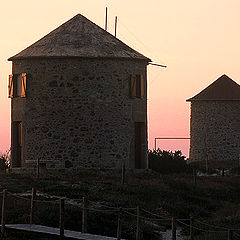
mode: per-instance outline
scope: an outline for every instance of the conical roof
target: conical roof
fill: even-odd
[[[79,14],[74,17],[60,26],[24,50],[19,53],[8,59],[10,61],[19,59],[38,58],[64,58],[71,57],[104,58],[126,58],[143,60],[147,61],[151,61],[150,59],[144,56],[131,48],[115,37],[80,14]]]
[[[206,88],[192,98],[185,100],[188,101],[192,101],[211,100],[240,100],[240,85],[238,84],[226,75],[224,74]]]

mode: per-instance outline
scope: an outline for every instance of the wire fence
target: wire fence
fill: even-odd
[[[191,217],[183,219],[173,217],[159,214],[139,207],[133,208],[125,208],[110,206],[92,201],[88,201],[85,197],[76,199],[62,198],[54,195],[46,200],[46,196],[40,192],[37,194],[35,189],[32,189],[32,193],[28,195],[22,195],[4,190],[0,193],[0,203],[2,207],[1,216],[1,233],[4,234],[8,224],[32,224],[60,228],[60,238],[64,236],[64,229],[69,229],[84,233],[92,233],[100,235],[117,237],[118,240],[122,238],[134,239],[138,240],[147,238],[143,235],[151,228],[152,234],[162,232],[167,229],[171,229],[171,236],[169,239],[175,240],[179,239],[202,240],[240,240],[240,229],[233,229],[223,226],[208,223],[196,217]]]

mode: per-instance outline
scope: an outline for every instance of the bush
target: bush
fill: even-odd
[[[8,150],[4,152],[5,153],[0,154],[0,170],[5,170],[10,167],[11,154],[11,150]]]
[[[189,173],[191,172],[191,168],[186,162],[186,157],[182,155],[181,151],[175,151],[175,152],[156,149],[158,150],[148,150],[148,152],[149,168],[153,170],[163,174],[176,173]]]

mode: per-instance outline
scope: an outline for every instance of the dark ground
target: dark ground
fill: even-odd
[[[118,212],[114,209],[119,207],[128,208],[123,214],[123,232],[122,237],[129,239],[135,239],[135,234],[136,224],[135,209],[130,209],[139,206],[141,211],[141,215],[147,218],[159,218],[145,214],[143,209],[167,218],[174,216],[178,218],[188,218],[191,214],[196,219],[207,223],[236,229],[240,228],[240,211],[239,207],[240,193],[240,176],[208,177],[198,177],[197,182],[197,187],[193,186],[192,176],[182,174],[162,175],[148,171],[140,173],[128,173],[125,186],[121,186],[121,174],[96,171],[83,171],[85,172],[66,173],[62,174],[46,175],[39,179],[29,176],[25,176],[18,174],[0,174],[0,190],[6,189],[12,193],[18,193],[18,196],[7,195],[7,204],[6,209],[7,219],[7,223],[29,223],[30,201],[25,199],[30,199],[31,188],[35,187],[38,193],[44,193],[48,195],[37,196],[38,201],[35,205],[35,212],[34,219],[35,223],[50,226],[57,227],[59,223],[59,218],[58,197],[66,197],[65,218],[65,225],[66,229],[81,231],[81,226],[82,222],[81,217],[82,211],[80,201],[84,195],[89,202],[88,223],[88,233],[99,234],[109,236],[116,236]],[[159,235],[156,234],[156,222],[144,218],[141,222],[141,235],[145,240],[150,239],[159,239]],[[3,239],[21,239],[19,235],[9,234]],[[167,222],[160,224],[161,228],[170,227],[172,222]],[[23,236],[22,239],[31,239],[30,236],[26,237]],[[49,194],[56,197],[49,198]],[[73,203],[69,199],[74,199]],[[37,239],[34,235],[33,239]]]

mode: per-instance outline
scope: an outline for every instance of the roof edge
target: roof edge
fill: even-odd
[[[192,98],[188,99],[187,98],[186,102],[191,102],[196,101],[194,102],[199,101],[240,101],[240,99],[190,99]]]
[[[7,59],[9,61],[17,60],[23,58],[21,59],[33,58],[31,57],[23,57],[18,58],[17,55],[19,55],[19,54],[33,46],[35,44],[39,42],[47,36],[69,22],[76,17],[80,16],[87,20],[107,34],[114,38],[119,42],[135,52],[135,53],[139,54],[139,57],[131,57],[134,59],[141,59],[146,61],[151,62],[151,59],[150,59],[133,48],[129,46],[121,40],[113,35],[113,34],[107,31],[100,26],[98,25],[94,22],[81,14],[78,14],[76,15],[67,21],[63,23],[56,28],[47,33],[47,34],[24,49],[18,53]],[[41,56],[41,58],[49,58],[52,56],[47,57]],[[35,56],[34,58],[40,58]],[[66,56],[63,58],[67,58],[68,56]],[[108,58],[106,57],[101,57],[104,58]],[[54,58],[56,57],[54,56],[53,56]],[[57,57],[58,58],[62,56]],[[73,56],[71,56],[68,57],[72,57]],[[117,56],[116,58],[118,58]]]
[[[146,57],[147,58],[142,58],[124,57],[89,57],[69,56],[41,56],[23,57],[14,57],[14,56],[7,59],[9,61],[23,60],[34,59],[67,59],[65,58],[70,59],[113,59],[130,60],[139,61],[143,61],[148,63],[153,61],[151,59]]]
[[[194,96],[186,100],[187,102],[198,101],[240,101],[240,85],[235,81],[229,77],[225,74],[223,74],[223,75],[209,85],[197,94]]]

